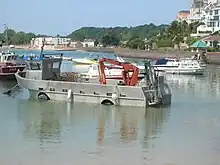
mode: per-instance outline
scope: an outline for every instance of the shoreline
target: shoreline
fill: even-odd
[[[66,48],[68,47],[62,48],[57,48],[45,47],[44,50],[51,51],[78,51],[93,52],[108,53],[112,53],[116,54],[121,57],[132,58],[157,58],[164,57],[162,58],[168,57],[172,58],[181,57],[186,57],[190,56],[195,55],[196,52],[185,51],[177,50],[163,50],[165,49],[146,51],[148,50],[137,50],[125,48],[118,48],[100,47],[91,47],[73,48]],[[34,48],[26,45],[24,46],[18,46],[20,45],[16,46],[12,49],[35,50],[41,50],[38,48]]]
[[[47,47],[43,50],[58,51],[64,51],[62,52],[69,51],[73,51],[90,52],[109,53],[113,53],[120,57],[126,58],[139,59],[148,59],[167,58],[180,58],[180,57],[184,58],[191,57],[198,53],[198,52],[185,51],[177,50],[172,50],[174,49],[167,50],[163,49],[147,51],[148,50],[137,50],[125,48],[119,48],[99,47],[94,47],[70,48],[64,47],[66,48],[55,48]],[[211,64],[215,64],[220,65],[220,52],[207,52],[206,54],[207,62]],[[36,50],[40,51],[40,49],[31,47],[26,45],[25,46],[21,45],[23,46],[16,46],[12,49],[29,50]]]

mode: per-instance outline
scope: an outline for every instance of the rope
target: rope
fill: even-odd
[[[19,87],[19,85],[17,83],[16,85],[12,87],[12,88],[5,92],[3,92],[3,94],[10,95],[12,93],[15,88]]]

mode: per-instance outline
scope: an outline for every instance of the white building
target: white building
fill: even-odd
[[[70,47],[74,48],[78,48],[83,47],[83,43],[79,41],[73,41],[70,43]]]
[[[201,37],[206,36],[210,34],[220,30],[220,0],[218,3],[218,0],[209,0],[207,5],[206,3],[205,5],[199,12],[195,13],[191,13],[191,17],[188,18],[192,20],[191,22],[193,22],[193,20],[197,20],[197,21],[205,23],[203,24],[205,25],[200,25],[197,29],[197,33],[195,34],[190,35],[196,37]]]
[[[40,48],[42,45],[44,41],[44,45],[49,46],[55,46],[53,47],[60,46],[64,46],[68,45],[71,41],[71,39],[69,38],[53,37],[39,37],[35,38],[32,38],[31,42],[31,46],[36,48]]]
[[[214,36],[208,36],[201,39],[202,40],[206,43],[208,47],[214,47],[219,46],[220,38],[220,36],[216,35],[212,35]]]
[[[83,47],[95,47],[95,40],[91,39],[85,39],[83,43],[82,41]]]

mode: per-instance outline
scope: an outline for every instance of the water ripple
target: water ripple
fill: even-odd
[[[176,164],[181,165],[193,165],[197,164],[202,165],[216,165],[220,160],[219,156],[220,146],[219,140],[220,116],[220,70],[216,70],[214,66],[209,66],[206,75],[202,76],[189,76],[167,75],[166,78],[172,90],[172,103],[171,107],[158,109],[152,108],[145,109],[141,108],[105,106],[81,103],[77,103],[73,105],[67,103],[57,102],[41,102],[0,96],[2,102],[0,110],[0,131],[1,129],[0,143],[2,150],[0,150],[0,164],[16,164],[29,165],[59,164],[68,165],[73,163],[78,164],[110,165],[127,164],[132,164],[141,165],[145,164],[156,165],[172,165]],[[9,86],[0,84],[0,88],[3,92]]]

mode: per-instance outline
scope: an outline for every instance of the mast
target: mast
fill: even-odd
[[[5,31],[5,39],[7,50],[8,48],[8,27],[5,23],[4,25]]]

